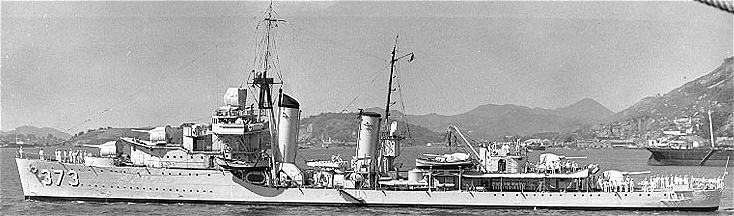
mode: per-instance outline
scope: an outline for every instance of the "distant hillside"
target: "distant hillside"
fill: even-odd
[[[16,134],[28,136],[28,135],[32,135],[39,138],[46,137],[49,135],[61,139],[67,139],[71,137],[71,135],[58,130],[53,128],[47,127],[40,128],[32,126],[21,126],[11,131],[5,132],[0,132],[0,135],[6,136],[9,135],[14,135]]]
[[[65,142],[64,145],[70,146],[93,145],[99,145],[104,143],[110,141],[116,140],[121,137],[135,137],[147,140],[148,138],[148,133],[136,132],[132,131],[132,128],[100,128],[98,129],[93,129],[81,132],[74,134],[72,138]]]
[[[615,113],[602,105],[598,102],[590,98],[586,98],[577,102],[566,107],[558,108],[554,110],[556,114],[562,116],[572,118],[576,118],[581,120],[585,122],[596,122],[607,118],[615,114]]]
[[[321,114],[301,119],[301,125],[299,131],[299,139],[302,142],[319,143],[323,140],[328,140],[330,137],[332,141],[343,142],[355,142],[357,138],[357,133],[359,120],[357,119],[358,113],[321,113]],[[423,127],[411,124],[409,124],[407,128],[405,123],[399,119],[392,120],[398,120],[399,124],[398,131],[405,134],[409,128],[410,134],[411,142],[417,144],[424,144],[428,142],[439,142],[443,140],[443,135],[432,131]],[[390,115],[394,117],[397,115]]]
[[[709,109],[713,111],[712,118],[716,136],[734,136],[732,109],[733,103],[732,72],[734,68],[734,58],[726,58],[718,68],[663,95],[651,96],[643,99],[632,106],[614,115],[602,124],[591,129],[599,136],[615,136],[634,137],[646,139],[658,133],[662,128],[672,125],[674,119],[688,116],[701,119],[700,135],[708,137],[708,121],[706,113]]]
[[[500,140],[505,136],[516,135],[530,135],[543,132],[570,132],[596,124],[599,120],[611,116],[613,112],[592,99],[587,98],[566,107],[555,109],[531,108],[523,106],[507,104],[503,105],[486,104],[464,113],[456,115],[439,115],[434,113],[425,115],[408,115],[409,122],[418,125],[425,127],[435,132],[444,131],[448,125],[454,125],[477,139]]]

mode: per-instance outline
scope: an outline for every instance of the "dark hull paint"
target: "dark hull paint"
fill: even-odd
[[[122,199],[118,198],[110,199],[98,198],[76,197],[73,198],[65,197],[29,196],[25,196],[26,200],[47,201],[79,201],[102,202],[121,202],[144,203],[182,203],[205,204],[214,204],[255,205],[278,205],[301,206],[352,206],[375,207],[426,207],[421,205],[391,204],[361,204],[357,203],[347,204],[335,203],[331,204],[325,203],[292,203],[270,202],[252,202],[244,201],[240,202],[226,201],[209,201],[187,200],[144,199]],[[589,207],[567,206],[555,206],[551,207],[543,206],[534,207],[526,206],[516,206],[512,205],[506,206],[476,206],[454,205],[434,205],[433,208],[449,208],[458,209],[463,208],[494,209],[553,209],[576,210],[614,210],[637,211],[717,211],[719,207],[679,207],[681,208],[671,207],[660,208],[654,207],[639,207],[635,208],[625,207]]]
[[[652,153],[648,159],[648,165],[667,166],[725,166],[727,163],[727,159],[734,160],[734,149],[680,149],[654,148],[649,147],[645,148]]]

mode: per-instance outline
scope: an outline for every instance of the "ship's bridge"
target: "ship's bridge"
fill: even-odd
[[[258,116],[252,107],[249,107],[243,111],[240,107],[230,106],[224,106],[217,109],[212,117],[212,131],[217,134],[229,134],[236,135],[254,131],[260,131],[265,128],[265,123],[261,121],[258,121]]]

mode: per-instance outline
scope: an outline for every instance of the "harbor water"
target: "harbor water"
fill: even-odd
[[[583,215],[734,215],[734,177],[734,168],[728,167],[730,174],[725,178],[726,186],[719,210],[714,212],[638,211],[594,211],[535,209],[509,209],[461,208],[391,207],[311,206],[255,205],[235,205],[193,204],[189,203],[181,204],[137,203],[118,202],[114,203],[65,201],[43,202],[24,200],[17,170],[14,159],[17,149],[4,148],[0,150],[0,215],[392,215],[399,214],[422,215]],[[569,156],[586,156],[588,159],[576,159],[581,164],[598,163],[602,170],[637,171],[650,171],[654,174],[673,175],[688,175],[706,177],[716,177],[724,174],[724,167],[649,166],[646,163],[649,152],[639,149],[609,149],[599,150],[547,149],[549,150],[530,152],[529,162],[537,161],[540,154],[546,152]],[[321,148],[299,149],[297,159],[299,167],[305,167],[305,160],[316,159],[326,160],[337,154],[348,161],[354,154],[353,148],[331,147],[333,148]],[[402,155],[397,159],[398,167],[402,166],[401,170],[410,170],[414,165],[413,158],[419,157],[424,153],[444,153],[448,151],[444,148],[416,147],[407,147],[402,149]],[[27,152],[37,152],[37,149],[23,149]],[[641,179],[645,176],[635,176],[635,179]],[[54,152],[49,147],[46,152]]]

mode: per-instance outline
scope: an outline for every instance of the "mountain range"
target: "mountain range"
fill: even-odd
[[[441,115],[433,113],[425,115],[407,115],[396,110],[391,111],[390,118],[399,122],[399,131],[410,130],[410,136],[420,143],[441,141],[447,126],[452,125],[456,126],[469,135],[475,138],[497,140],[509,135],[515,135],[528,136],[536,133],[547,132],[571,132],[594,124],[614,114],[614,113],[593,99],[585,98],[571,105],[555,109],[531,108],[523,106],[507,104],[503,105],[488,104],[480,106],[465,113],[454,115]],[[342,141],[355,141],[358,122],[356,113],[323,113],[302,119],[299,137],[316,142],[330,137]],[[376,107],[364,110],[384,114],[384,110]]]
[[[73,136],[71,135],[53,128],[47,127],[40,128],[32,126],[20,126],[11,131],[4,132],[0,130],[0,136],[13,136],[17,134],[20,135],[26,135],[24,136],[32,135],[36,137],[42,138],[46,137],[50,135],[56,138],[62,139],[66,140]]]
[[[518,105],[506,104],[502,105],[490,104],[482,105],[462,114],[452,115],[441,115],[433,113],[425,115],[406,115],[410,123],[427,128],[435,132],[443,132],[448,125],[454,125],[474,137],[491,140],[501,139],[505,136],[514,135],[526,136],[543,132],[571,132],[594,124],[613,115],[613,112],[593,99],[586,98],[568,106],[555,109],[533,108]],[[399,119],[404,118],[402,113],[393,111],[393,116]]]
[[[586,98],[567,106],[554,109],[537,108],[508,104],[501,105],[489,104],[479,106],[467,112],[455,115],[442,115],[434,113],[423,115],[408,115],[392,110],[390,118],[400,122],[400,131],[406,134],[409,132],[414,141],[420,143],[441,141],[447,125],[455,125],[467,134],[475,138],[491,140],[500,140],[506,136],[530,136],[554,133],[583,138],[603,137],[646,140],[660,135],[661,129],[673,126],[675,118],[692,117],[698,119],[698,134],[703,137],[708,137],[708,111],[712,111],[712,124],[716,136],[734,136],[734,116],[731,111],[734,106],[734,57],[725,59],[721,65],[712,71],[664,94],[644,98],[632,106],[617,113],[611,111],[595,100]],[[356,142],[358,121],[356,113],[322,113],[301,119],[299,138],[301,142],[321,142],[327,140],[342,142]],[[90,130],[86,135],[76,134],[72,140],[76,143],[96,143],[126,135],[142,136],[128,129],[101,128],[97,130]],[[52,136],[64,139],[68,139],[73,136],[51,128],[38,128],[30,126],[23,126],[8,132],[0,132],[4,136],[11,134],[33,134],[38,137]],[[383,113],[381,108],[369,108],[364,111]]]
[[[662,95],[646,97],[630,107],[615,114],[600,124],[590,129],[598,136],[612,136],[648,139],[659,135],[660,130],[674,125],[673,120],[684,117],[690,117],[698,119],[698,136],[709,137],[708,121],[707,111],[712,111],[711,118],[715,136],[734,136],[734,116],[732,112],[734,93],[733,84],[734,56],[723,60],[722,64],[712,71]]]

